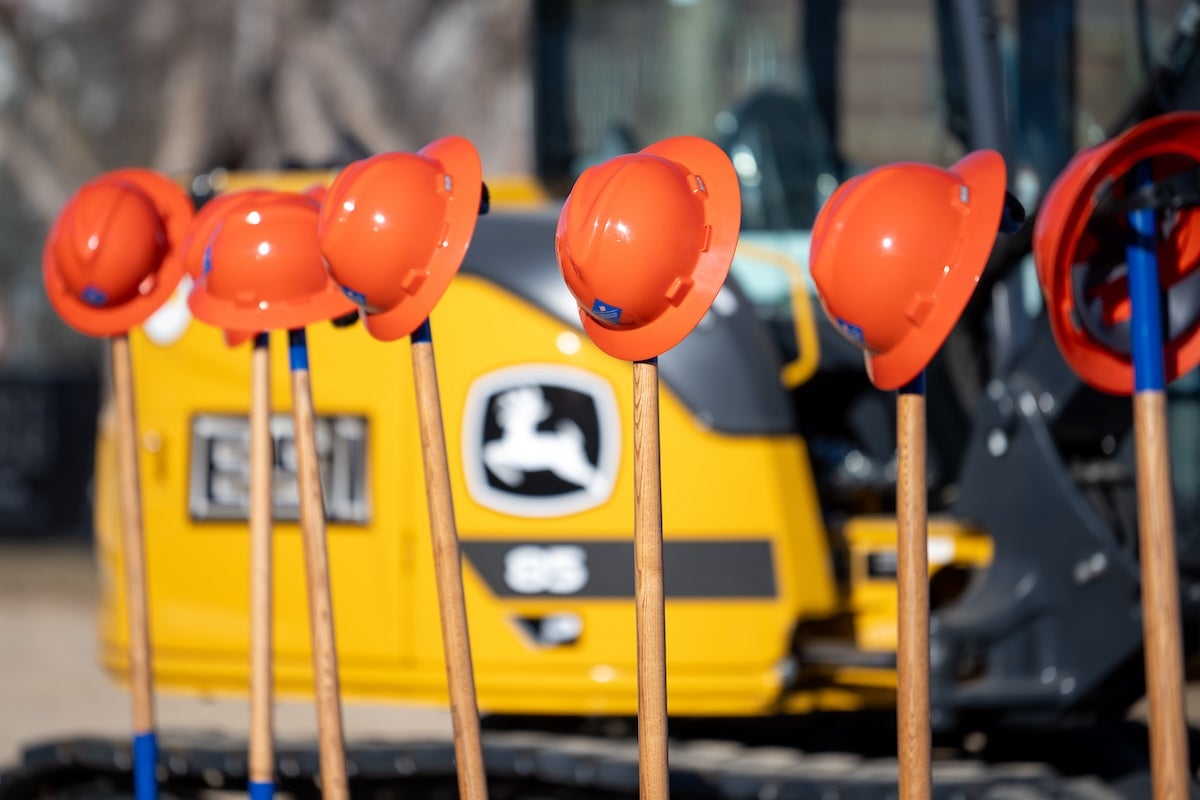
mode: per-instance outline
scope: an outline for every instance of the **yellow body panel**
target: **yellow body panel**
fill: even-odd
[[[482,279],[460,275],[437,307],[432,319],[459,531],[463,541],[632,540],[632,394],[630,365],[602,354],[578,332]],[[664,536],[671,540],[768,540],[773,560],[775,597],[749,599],[671,599],[667,608],[669,699],[672,714],[754,714],[779,710],[795,623],[836,613],[840,605],[804,443],[797,437],[731,437],[701,427],[664,385],[661,406]],[[369,419],[368,474],[371,515],[367,525],[330,524],[328,541],[342,688],[347,697],[445,703],[445,681],[407,342],[376,343],[359,326],[340,330],[322,323],[309,330],[314,397],[318,414],[357,414]],[[246,413],[249,394],[249,350],[225,348],[219,333],[193,321],[179,341],[165,347],[133,334],[154,667],[160,686],[192,692],[245,692],[248,658],[248,545],[245,523],[194,522],[188,517],[189,427],[194,414]],[[464,401],[472,381],[495,370],[526,363],[571,365],[610,383],[618,403],[622,450],[612,496],[600,506],[567,516],[531,519],[491,510],[471,498],[461,466]],[[467,561],[464,577],[480,708],[499,713],[633,714],[636,709],[634,612],[632,598],[498,597]],[[296,524],[276,523],[276,674],[281,691],[306,695],[311,689],[303,568]],[[102,632],[104,663],[119,675],[126,670],[123,589],[120,573],[110,447],[102,441],[99,456],[97,521],[104,585]],[[531,642],[515,620],[568,610],[580,616],[583,632],[574,644],[552,647]],[[273,408],[288,410],[288,379],[283,333],[273,336]],[[845,706],[836,691],[810,694],[812,705]]]
[[[844,532],[850,551],[850,605],[854,618],[856,644],[864,651],[895,652],[897,644],[897,589],[894,575],[873,575],[869,565],[872,559],[882,556],[895,562],[897,531],[894,516],[857,516],[848,522]],[[992,558],[992,541],[989,536],[959,520],[935,515],[928,519],[927,530],[929,571],[931,578],[944,568],[979,569],[988,565]]]

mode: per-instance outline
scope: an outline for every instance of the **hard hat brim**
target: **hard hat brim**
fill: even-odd
[[[379,341],[389,342],[399,340],[412,334],[428,317],[428,313],[421,315],[421,309],[410,305],[405,301],[387,311],[372,314],[364,312],[360,307],[360,319],[369,335]]]
[[[1182,111],[1157,116],[1143,122],[1110,141],[1076,155],[1049,191],[1034,231],[1038,275],[1046,301],[1051,330],[1062,355],[1074,372],[1089,386],[1109,394],[1128,396],[1134,391],[1134,372],[1131,354],[1114,351],[1096,339],[1076,322],[1074,274],[1078,245],[1096,208],[1097,194],[1101,184],[1118,181],[1140,162],[1165,157],[1182,157],[1200,164],[1200,113]],[[1200,326],[1195,326],[1163,344],[1164,377],[1168,383],[1187,373],[1200,364]],[[1179,278],[1197,269],[1200,260],[1176,265]]]
[[[148,292],[138,295],[126,302],[112,307],[96,307],[84,303],[62,282],[52,243],[59,234],[59,220],[55,221],[43,250],[42,265],[43,279],[48,299],[57,314],[72,328],[87,335],[101,337],[123,334],[142,323],[171,297],[184,273],[181,245],[193,213],[193,204],[184,190],[172,180],[152,170],[139,168],[124,168],[111,171],[98,177],[96,181],[129,184],[142,192],[150,199],[161,218],[167,239],[167,251],[162,263],[154,276],[154,284]]]
[[[231,348],[235,348],[255,338],[259,332],[239,331],[233,331],[227,330],[223,332],[223,336],[226,346]]]
[[[225,331],[246,334],[247,338],[259,332],[298,329],[313,324],[334,319],[356,311],[358,307],[330,281],[330,285],[298,302],[275,302],[264,308],[254,305],[237,304],[216,296],[207,289],[203,275],[196,283],[188,299],[189,307],[196,319]]]
[[[360,315],[366,329],[373,338],[382,341],[394,341],[410,335],[427,319],[459,270],[468,250],[479,215],[483,184],[482,167],[478,152],[469,140],[458,136],[447,136],[434,141],[419,150],[417,154],[439,163],[452,184],[446,203],[446,225],[441,246],[436,248],[426,267],[427,276],[417,289],[394,306],[380,313]]]
[[[898,389],[916,378],[937,353],[963,313],[985,267],[998,234],[1005,199],[1006,171],[1004,160],[995,150],[980,150],[968,154],[950,169],[959,175],[969,192],[969,205],[961,232],[962,242],[959,253],[938,290],[934,305],[920,326],[912,328],[896,346],[884,353],[864,355],[868,377],[877,388],[888,391]]]
[[[740,185],[729,158],[716,144],[698,137],[680,136],[662,140],[645,148],[640,152],[659,156],[677,163],[703,182],[708,199],[704,202],[705,224],[711,228],[708,248],[699,254],[692,276],[694,283],[678,305],[670,305],[655,319],[638,327],[614,328],[604,326],[580,308],[580,317],[584,330],[592,341],[608,355],[624,360],[639,361],[657,357],[682,341],[702,319],[726,280],[739,237],[741,220]]]
[[[1055,271],[1054,265],[1064,241],[1064,222],[1072,211],[1072,205],[1082,185],[1094,171],[1110,142],[1085,149],[1074,156],[1048,189],[1041,203],[1032,235],[1032,244],[1036,272],[1041,286],[1048,288],[1052,283]]]
[[[1073,256],[1064,252],[1067,239],[1066,230],[1070,222],[1078,217],[1077,206],[1082,188],[1088,181],[1115,140],[1110,141],[1076,154],[1048,191],[1036,221],[1033,239],[1036,272],[1046,301],[1051,333],[1061,354],[1071,368],[1085,383],[1101,391],[1118,395],[1131,393],[1133,384],[1132,363],[1128,357],[1122,357],[1091,341],[1084,331],[1077,329],[1074,319],[1074,300],[1071,285],[1071,272],[1074,262]]]

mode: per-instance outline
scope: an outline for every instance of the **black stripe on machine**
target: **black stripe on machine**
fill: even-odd
[[[557,540],[519,541],[507,540],[463,540],[461,545],[465,558],[498,597],[549,597],[632,598],[635,584],[633,541]],[[769,540],[729,541],[695,540],[672,540],[664,542],[664,591],[669,598],[771,598],[777,594],[771,547]]]

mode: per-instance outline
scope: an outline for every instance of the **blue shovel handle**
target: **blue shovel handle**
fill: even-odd
[[[135,794],[136,800],[157,800],[158,794],[157,774],[158,748],[156,734],[152,731],[135,734],[132,741],[133,753],[133,771]]]
[[[1135,392],[1165,390],[1161,302],[1156,247],[1156,212],[1152,206],[1131,211],[1128,217],[1133,236],[1126,248],[1129,294],[1131,305],[1131,341]],[[1144,162],[1135,167],[1133,172],[1136,188],[1153,182],[1149,164]]]
[[[309,362],[305,328],[288,330],[289,342],[289,364],[291,372],[305,371],[309,370]]]
[[[1125,248],[1131,313],[1131,343],[1134,378],[1134,414],[1136,443],[1139,549],[1142,578],[1142,611],[1145,648],[1145,667],[1149,713],[1154,727],[1150,742],[1154,796],[1167,797],[1174,790],[1186,795],[1190,777],[1186,723],[1181,700],[1184,681],[1180,624],[1178,574],[1169,445],[1165,415],[1165,384],[1161,303],[1156,246],[1156,212],[1153,207],[1129,211],[1132,240]],[[1153,181],[1148,161],[1134,167],[1132,191]]]

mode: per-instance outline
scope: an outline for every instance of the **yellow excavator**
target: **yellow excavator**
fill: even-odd
[[[432,314],[478,696],[491,774],[555,790],[636,793],[606,731],[626,732],[637,707],[633,596],[631,382],[628,368],[588,342],[553,256],[554,229],[563,193],[586,165],[674,133],[705,135],[726,149],[742,182],[743,228],[730,278],[693,334],[659,359],[668,694],[673,736],[723,740],[758,769],[718,773],[695,741],[672,776],[700,797],[892,797],[896,769],[876,743],[894,711],[896,629],[894,403],[867,383],[861,356],[820,314],[807,270],[808,229],[823,200],[848,176],[888,159],[948,162],[962,150],[993,146],[1007,157],[1012,191],[1030,208],[1075,150],[1144,117],[1197,101],[1196,3],[1059,3],[940,0],[883,5],[795,2],[537,0],[530,5],[537,175],[523,180],[487,175],[492,211],[480,219],[462,270]],[[1119,797],[1119,786],[1145,773],[1144,731],[1125,717],[1143,690],[1129,403],[1086,388],[1056,353],[1028,255],[1030,226],[996,250],[972,306],[929,371],[931,718],[940,743],[979,769],[934,775],[949,797]],[[185,287],[132,337],[154,672],[161,691],[244,695],[249,677],[248,358],[187,313]],[[308,330],[341,686],[347,699],[446,705],[447,694],[408,345],[379,343],[345,320]],[[284,348],[274,347],[275,674],[281,693],[308,697],[312,682]],[[1200,508],[1196,380],[1180,380],[1170,391],[1186,649],[1196,653],[1200,602]],[[102,414],[96,459],[95,534],[102,588],[99,629],[103,666],[120,679],[128,667],[112,419]],[[446,750],[353,749],[358,779],[380,790],[444,776]],[[214,172],[194,199],[253,186],[302,190],[336,175],[336,168],[286,173]],[[222,786],[237,786],[236,745],[179,746],[178,792],[215,762]],[[82,773],[120,775],[121,743],[62,748]],[[27,773],[59,774],[33,756],[0,786],[0,797],[18,797]],[[301,794],[316,762],[296,751],[292,790]],[[537,464],[505,460],[506,446],[532,446],[547,455]],[[800,745],[773,764],[756,744]],[[987,794],[1020,785],[1029,795]]]

